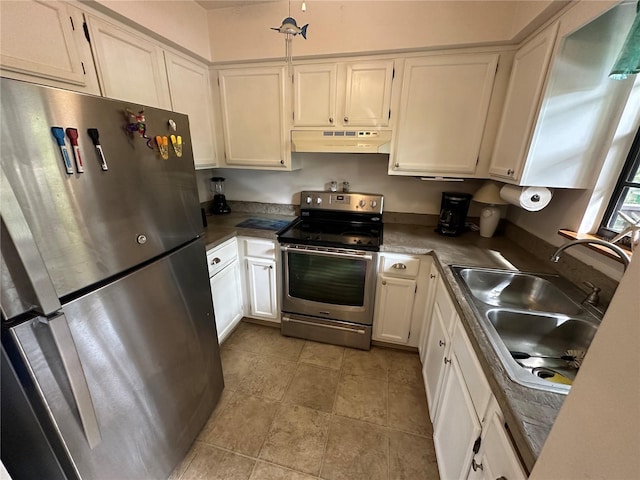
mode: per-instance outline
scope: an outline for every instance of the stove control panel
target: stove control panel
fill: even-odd
[[[383,195],[378,194],[358,193],[346,193],[319,191],[303,191],[301,194],[301,209],[306,210],[323,210],[358,213],[382,214],[383,210]]]

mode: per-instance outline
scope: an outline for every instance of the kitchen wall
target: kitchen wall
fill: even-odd
[[[451,46],[465,46],[479,43],[490,44],[519,41],[568,2],[555,0],[506,2],[502,1],[452,1],[448,0],[410,1],[399,0],[357,1],[307,1],[307,11],[303,13],[300,8],[301,0],[291,1],[291,14],[300,25],[309,24],[307,41],[298,36],[293,39],[293,57],[371,53],[386,51],[418,49]],[[289,11],[288,1],[273,2],[259,2],[240,6],[210,10],[208,14],[212,57],[213,62],[232,62],[261,59],[281,59],[284,55],[284,36],[268,28],[278,27]]]
[[[202,60],[211,61],[211,56],[207,15],[203,7],[191,0],[170,1],[164,0],[89,0],[83,2],[104,12],[124,23],[138,28],[141,26],[147,29],[143,32],[152,36],[161,36],[170,41],[174,47],[191,52],[199,56]]]
[[[378,154],[293,154],[301,155],[302,169],[291,172],[263,171],[231,169],[206,170],[198,172],[199,193],[201,202],[212,199],[208,190],[210,176],[222,176],[226,178],[227,199],[268,203],[291,204],[299,204],[299,192],[306,189],[315,190],[328,189],[329,183],[333,180],[340,182],[349,181],[353,191],[380,193],[385,196],[384,211],[429,214],[438,214],[440,209],[441,193],[448,190],[473,193],[479,188],[482,180],[468,180],[460,182],[423,181],[416,177],[393,176],[387,175],[388,155]],[[478,216],[481,206],[472,202],[469,215]]]

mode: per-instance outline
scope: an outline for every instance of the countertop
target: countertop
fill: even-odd
[[[433,227],[391,223],[385,223],[383,244],[380,252],[433,255],[440,270],[479,360],[504,415],[509,431],[527,469],[531,471],[566,396],[525,387],[513,382],[508,376],[452,273],[449,265],[462,265],[510,269],[543,273],[557,273],[550,264],[541,261],[505,237],[483,238],[476,232],[467,232],[458,237],[447,237],[436,234]],[[207,217],[208,226],[205,230],[205,238],[208,249],[237,235],[276,239],[275,231],[270,230],[239,228],[235,226],[248,218],[263,218],[275,220],[292,220],[297,217],[286,215],[246,213],[233,213],[228,215]]]

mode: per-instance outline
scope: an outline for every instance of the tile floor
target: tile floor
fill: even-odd
[[[172,475],[172,479],[291,480],[326,479],[330,480],[439,479],[419,359],[417,354],[390,349],[374,347],[368,352],[281,336],[279,329],[248,323],[243,321],[220,348],[226,386],[219,404],[183,462]]]

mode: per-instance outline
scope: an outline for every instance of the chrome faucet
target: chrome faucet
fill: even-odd
[[[584,239],[577,239],[560,246],[550,258],[551,262],[557,263],[560,257],[560,253],[566,249],[575,245],[582,244],[592,244],[604,246],[618,255],[623,264],[625,272],[630,262],[630,259],[626,252],[618,246],[610,242],[595,238],[594,239],[586,238]]]

